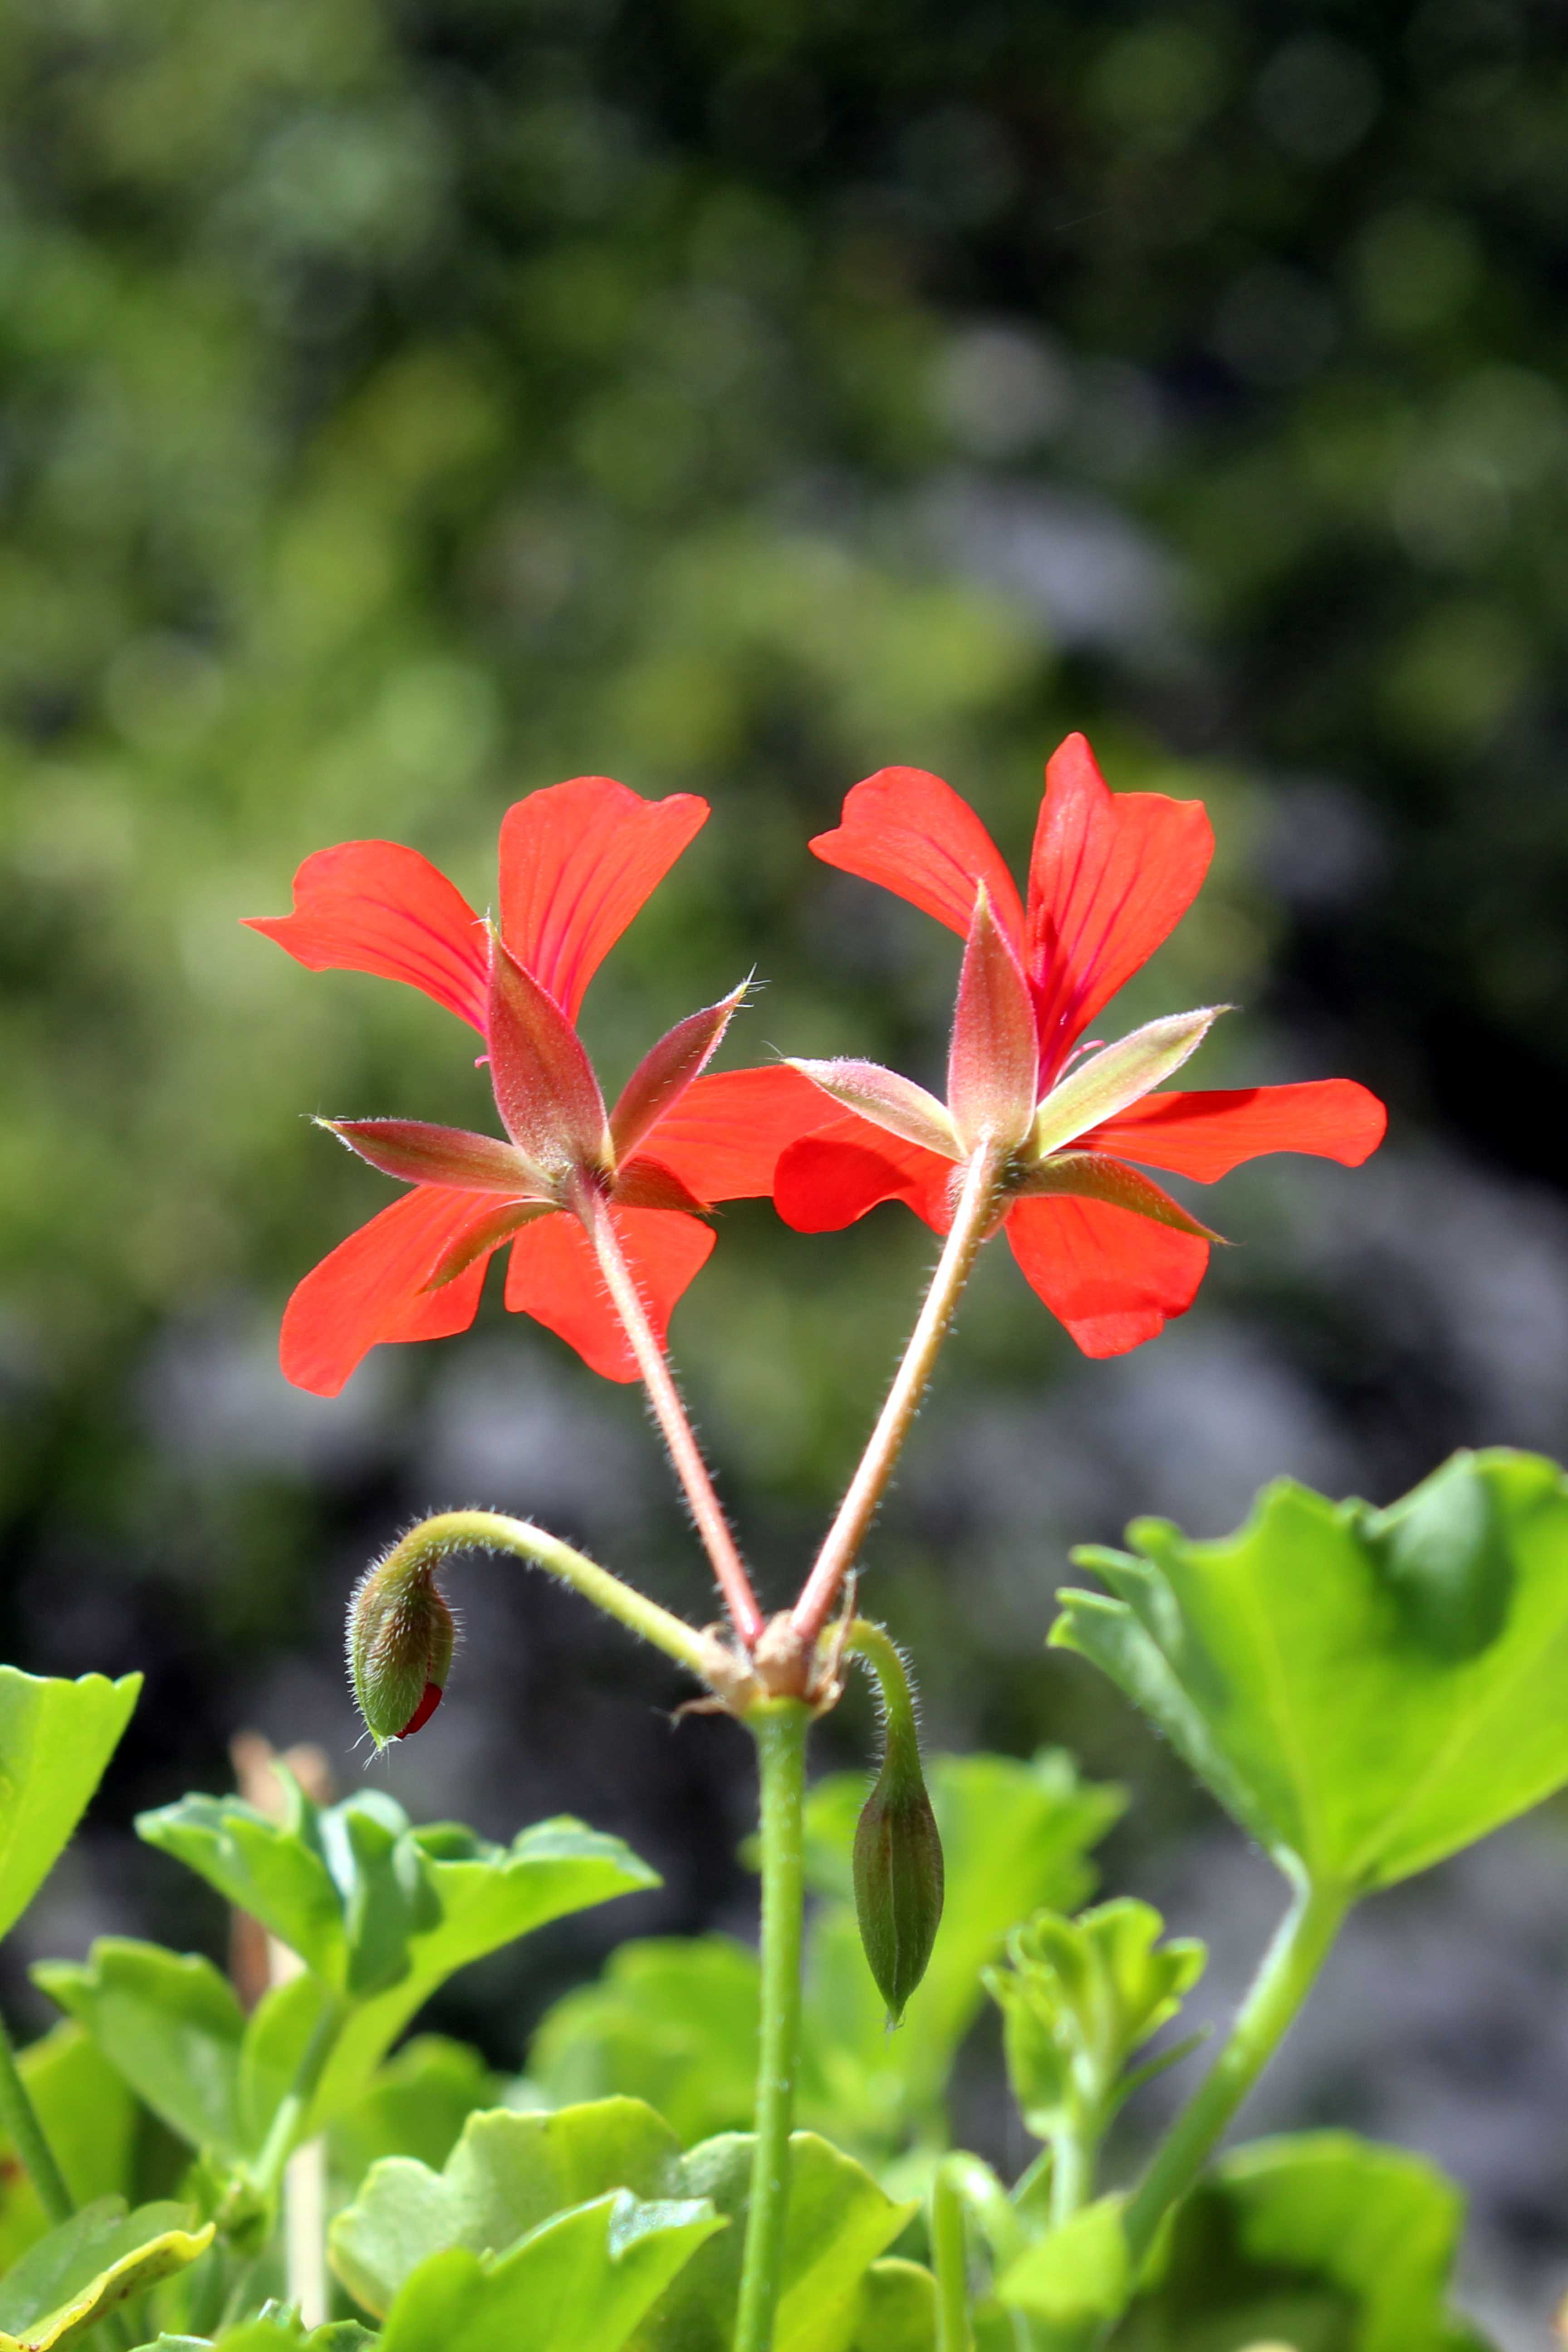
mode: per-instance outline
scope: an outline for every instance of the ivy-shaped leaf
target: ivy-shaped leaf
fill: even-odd
[[[623,2189],[551,2218],[501,2256],[479,2256],[461,2248],[430,2256],[405,2281],[379,2339],[381,2352],[622,2352],[647,2312],[722,2224],[710,2206],[689,2200],[645,2204]]]
[[[456,1970],[559,1916],[660,1883],[625,1844],[566,1816],[532,1826],[504,1849],[454,1823],[411,1829],[400,1806],[378,1791],[362,1792],[332,1809],[317,1807],[290,1783],[286,1818],[274,1822],[237,1798],[191,1797],[138,1819],[139,1833],[195,1871],[230,1902],[259,1919],[303,1959],[314,1983],[282,1989],[289,1997],[241,2056],[240,2105],[252,2121],[267,2112],[267,2091],[289,2073],[286,2054],[307,2042],[326,1999],[346,2002],[346,2015],[313,2104],[309,2127],[319,2128],[360,2096],[383,2055],[422,2004]]]
[[[791,2138],[791,2189],[773,2352],[847,2352],[858,2322],[862,2284],[871,2263],[888,2249],[918,2209],[916,2203],[893,2201],[864,2168],[813,2133],[797,2131]],[[688,2195],[705,2197],[735,2225],[700,2253],[635,2337],[636,2352],[729,2352],[734,2326],[753,2143],[750,2134],[723,2135],[688,2152],[681,2171]]]
[[[33,1676],[9,1665],[0,1667],[0,1937],[7,1933],[31,1900],[71,1836],[128,1723],[142,1683],[135,1673],[112,1682],[97,1674],[72,1680]]]
[[[31,1970],[36,1982],[84,2027],[143,2102],[191,2146],[233,2157],[241,2147],[237,2105],[237,2077],[246,2021],[229,1983],[205,1958],[178,1955],[153,1944],[103,1937],[94,1944],[87,1963],[41,1962]]]
[[[122,2304],[198,2259],[214,2240],[212,2224],[192,2231],[190,2209],[180,2205],[151,2204],[128,2214],[123,2198],[105,2198],[88,2207],[37,2242],[0,2283],[0,2352],[53,2352],[70,2344]]]
[[[1116,2352],[1184,2352],[1220,2342],[1284,2341],[1323,2352],[1486,2352],[1483,2339],[1446,2304],[1463,2216],[1460,2192],[1422,2158],[1337,2131],[1267,2139],[1235,2150],[1181,2207],[1155,2260],[1155,2278],[1110,2339]]]
[[[1402,1502],[1383,1512],[1355,1501],[1336,1505],[1287,1481],[1268,1489],[1240,1534],[1221,1542],[1190,1542],[1166,1522],[1138,1521],[1128,1533],[1137,1556],[1092,1549],[1074,1556],[1103,1575],[1112,1595],[1069,1591],[1051,1640],[1091,1658],[1159,1727],[1235,1818],[1268,1847],[1289,1874],[1354,1896],[1423,1870],[1538,1802],[1568,1780],[1568,1480],[1547,1460],[1501,1450],[1458,1456]]]
[[[385,2316],[408,2275],[431,2254],[459,2247],[476,2254],[498,2253],[557,2212],[623,2188],[647,2200],[679,2199],[685,2193],[679,2143],[661,2118],[639,2100],[617,2097],[542,2114],[519,2114],[504,2109],[473,2115],[439,2175],[412,2158],[395,2157],[374,2165],[359,2199],[334,2221],[330,2236],[331,2264],[358,2304],[376,2316]]]

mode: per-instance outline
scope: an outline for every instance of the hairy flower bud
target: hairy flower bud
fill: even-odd
[[[890,2025],[900,2024],[906,2004],[925,1974],[943,1907],[944,1867],[941,1840],[921,1770],[912,1708],[905,1685],[900,1705],[893,1705],[884,1678],[886,1748],[879,1774],[858,1819],[853,1850],[853,1883],[859,1931],[868,1967],[886,2003]]]
[[[440,1700],[451,1664],[456,1632],[454,1614],[435,1583],[437,1561],[427,1557],[404,1558],[401,1546],[367,1571],[355,1590],[350,1607],[348,1642],[351,1679],[359,1709],[378,1747],[417,1731],[429,1720]]]

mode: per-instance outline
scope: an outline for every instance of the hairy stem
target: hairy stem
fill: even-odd
[[[468,1509],[439,1514],[420,1523],[398,1542],[379,1570],[425,1565],[468,1549],[520,1558],[556,1577],[606,1614],[706,1681],[721,1646],[557,1538],[526,1521],[488,1511]]]
[[[930,2223],[932,2265],[936,2280],[936,2352],[973,2352],[973,2335],[968,2316],[967,2239],[964,2208],[959,2188],[945,2161],[937,2167],[931,2184]]]
[[[762,2007],[753,2157],[733,2352],[770,2352],[781,2278],[790,2183],[789,2146],[800,2038],[801,1994],[800,1975],[804,1893],[803,1812],[805,1741],[812,1711],[800,1700],[774,1697],[753,1704],[744,1718],[756,1741],[759,1765],[762,1864]]]
[[[763,1617],[723,1512],[662,1345],[653,1328],[615,1228],[611,1206],[597,1190],[584,1184],[574,1205],[594,1247],[604,1279],[636,1359],[653,1411],[727,1609],[742,1643],[750,1651],[763,1628]]]
[[[1166,2212],[1192,2188],[1218,2141],[1302,2006],[1350,1907],[1351,1898],[1339,1888],[1302,1885],[1269,1946],[1228,2036],[1209,2074],[1157,2151],[1126,2212],[1126,2231],[1134,2266],[1142,2263]]]
[[[914,1696],[903,1658],[884,1627],[858,1616],[851,1623],[844,1641],[845,1654],[860,1658],[877,1682],[881,1706],[884,1736],[888,1748],[909,1757],[918,1769],[919,1741]]]
[[[8,2138],[34,2188],[47,2221],[55,2227],[70,2219],[76,2208],[47,2138],[17,2065],[15,2050],[4,2023],[0,2021],[0,2131]]]
[[[950,1229],[917,1323],[868,1444],[792,1614],[792,1627],[803,1645],[814,1643],[832,1611],[844,1577],[852,1567],[909,1433],[975,1257],[994,1215],[997,1186],[1004,1156],[999,1146],[987,1139],[970,1157]]]

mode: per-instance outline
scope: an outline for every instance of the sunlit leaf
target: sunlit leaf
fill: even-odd
[[[0,1666],[0,1937],[6,1933],[25,1910],[68,1841],[94,1791],[130,1718],[142,1685],[141,1675],[130,1675],[113,1682],[97,1674],[72,1680],[33,1676],[9,1665]]]
[[[1124,2309],[1132,2288],[1132,2271],[1122,2225],[1122,2199],[1109,2195],[1088,2206],[1021,2253],[995,2282],[995,2297],[1005,2308],[1025,2314],[1033,2324],[1033,2352],[1087,2352],[1106,2322],[1115,2319]]]
[[[852,2345],[866,2272],[900,2234],[917,2207],[893,2201],[860,2166],[810,2132],[796,2132],[791,2138],[791,2191],[773,2352],[845,2352]],[[735,2226],[703,2250],[661,2302],[635,2338],[637,2352],[729,2352],[734,2324],[752,2150],[752,2136],[733,2133],[700,2145],[684,2158],[682,2176],[688,2195],[708,2198]]]
[[[242,2145],[237,2113],[237,2073],[246,2022],[231,1987],[205,1958],[178,1955],[155,1945],[119,1938],[100,1938],[86,1963],[39,1962],[31,1973],[44,1990],[83,2025],[142,2099],[191,2146],[233,2156]]]
[[[1112,1595],[1070,1592],[1051,1639],[1095,1661],[1169,1738],[1220,1801],[1291,1871],[1353,1895],[1398,1881],[1480,1837],[1568,1782],[1568,1481],[1543,1458],[1500,1450],[1458,1456],[1402,1502],[1383,1512],[1354,1501],[1335,1505],[1287,1481],[1267,1490],[1247,1526],[1223,1542],[1190,1542],[1166,1522],[1137,1521],[1129,1535],[1138,1557],[1095,1549],[1075,1556],[1104,1575]]]
[[[503,2255],[480,2257],[461,2249],[432,2255],[410,2276],[398,2295],[379,2341],[384,2352],[622,2352],[649,2307],[723,2223],[700,2201],[643,2203],[624,2190],[552,2217]]]
[[[89,2206],[38,2241],[0,2282],[0,2347],[6,2352],[18,2345],[26,2352],[51,2352],[76,2340],[108,2313],[199,2258],[213,2241],[212,2224],[192,2231],[190,2209],[183,2205],[150,2204],[128,2214],[123,2198],[104,2198]]]
[[[292,1787],[287,1817],[276,1822],[236,1798],[191,1797],[138,1820],[141,1835],[195,1870],[230,1902],[249,1912],[300,1954],[317,1982],[302,1990],[286,1987],[287,2001],[268,2026],[284,2049],[301,2047],[326,1997],[347,1999],[347,2012],[315,2101],[310,2122],[318,2126],[358,2098],[384,2052],[431,1993],[453,1972],[560,1916],[659,1884],[657,1875],[622,1843],[565,1816],[527,1828],[505,1849],[455,1823],[411,1829],[401,1808],[383,1793],[364,1791],[330,1810],[317,1807]],[[264,2078],[278,2080],[288,2068],[268,2063],[265,2050],[253,2053],[251,2110],[265,2110]]]
[[[615,2097],[542,2115],[497,2110],[472,2116],[440,2174],[410,2158],[393,2158],[374,2164],[357,2200],[333,2221],[329,2240],[333,2267],[360,2305],[384,2317],[407,2277],[428,2255],[459,2247],[476,2254],[500,2252],[554,2214],[622,2188],[652,2201],[684,2196],[679,2143],[667,2124],[641,2101]]]
[[[1156,2260],[1156,2278],[1110,2339],[1117,2352],[1206,2352],[1216,2344],[1290,2343],[1308,2352],[1486,2352],[1483,2340],[1445,2304],[1463,2216],[1461,2195],[1431,2164],[1404,2150],[1373,2145],[1346,2133],[1328,2132],[1261,2141],[1235,2150],[1181,2209]]]
[[[871,2264],[863,2281],[851,2352],[935,2352],[936,2337],[935,2283],[930,2271],[921,2265],[897,2258],[886,2258]]]

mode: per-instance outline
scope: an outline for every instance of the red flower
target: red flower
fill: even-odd
[[[888,887],[967,938],[943,1104],[898,1075],[861,1062],[795,1064],[850,1113],[786,1148],[773,1187],[780,1213],[799,1231],[836,1230],[889,1197],[904,1200],[938,1232],[950,1223],[955,1170],[987,1135],[1005,1151],[1002,1214],[1023,1275],[1089,1356],[1110,1357],[1142,1343],[1191,1305],[1206,1266],[1211,1234],[1129,1160],[1209,1181],[1260,1153],[1292,1150],[1359,1165],[1382,1140],[1387,1116],[1375,1097],[1348,1079],[1218,1092],[1152,1093],[1202,1042],[1216,1007],[1158,1021],[1099,1052],[1077,1042],[1103,1006],[1167,937],[1194,898],[1212,856],[1212,833],[1202,803],[1109,791],[1083,737],[1071,735],[1049,761],[1025,904],[982,823],[942,779],[913,769],[884,769],[848,793],[841,826],[810,844],[824,861]]]
[[[298,870],[291,916],[250,922],[309,968],[373,971],[416,986],[474,1027],[483,1039],[505,1139],[399,1119],[321,1122],[374,1165],[414,1186],[335,1250],[297,1286],[284,1316],[280,1357],[289,1380],[321,1395],[336,1394],[371,1346],[455,1335],[472,1324],[491,1253],[510,1244],[505,1304],[548,1325],[608,1379],[631,1381],[637,1369],[574,1205],[584,1185],[616,1204],[616,1230],[660,1342],[671,1311],[714,1244],[700,1213],[712,1201],[766,1192],[781,1147],[821,1120],[822,1097],[786,1067],[700,1076],[744,989],[681,1023],[649,1051],[609,1113],[573,1023],[595,969],[708,816],[707,803],[688,793],[650,803],[611,779],[585,776],[532,793],[508,811],[500,834],[500,931],[483,922],[451,883],[416,851],[384,841],[351,842],[315,854]]]

